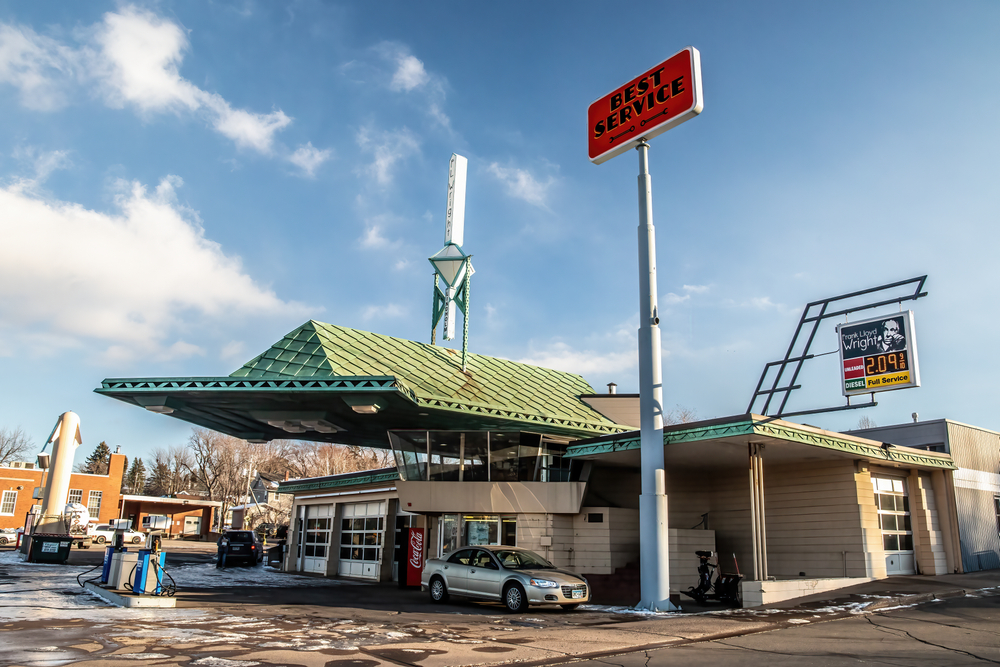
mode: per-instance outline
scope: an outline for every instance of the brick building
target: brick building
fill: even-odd
[[[122,481],[125,471],[125,454],[113,453],[110,459],[108,475],[72,473],[69,486],[68,502],[77,502],[87,506],[93,521],[104,523],[119,517]],[[28,513],[36,506],[36,510],[40,511],[41,501],[32,498],[35,487],[43,487],[47,471],[39,469],[31,463],[13,462],[5,466],[0,466],[0,528],[12,528],[23,527]]]

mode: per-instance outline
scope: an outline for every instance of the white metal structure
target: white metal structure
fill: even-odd
[[[664,465],[661,345],[657,300],[655,233],[652,216],[651,179],[648,170],[648,143],[642,139],[636,148],[639,154],[639,174],[638,178],[639,212],[638,238],[639,242],[640,326],[638,331],[640,387],[641,490],[640,501],[640,527],[641,599],[639,607],[651,610],[672,610],[676,607],[670,602],[668,520]]]
[[[59,418],[46,443],[54,443],[44,494],[41,517],[35,531],[39,533],[66,533],[61,515],[67,500],[73,461],[77,447],[82,443],[79,418],[74,412],[65,412]]]

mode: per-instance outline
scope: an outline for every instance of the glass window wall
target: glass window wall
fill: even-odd
[[[397,468],[404,481],[427,480],[427,449],[428,433],[424,431],[400,431],[389,433],[390,443],[393,450]]]
[[[520,432],[393,431],[388,434],[398,468],[404,481],[481,481],[564,482],[578,480],[583,463],[564,458],[568,444],[539,434]]]

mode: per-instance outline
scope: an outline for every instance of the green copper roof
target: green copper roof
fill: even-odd
[[[440,407],[464,405],[496,408],[509,412],[530,413],[614,427],[614,423],[579,399],[580,394],[594,394],[594,389],[578,375],[483,355],[469,354],[466,373],[461,370],[460,353],[451,349],[314,321],[310,321],[287,335],[268,350],[247,363],[229,376],[258,379],[323,378],[342,376],[393,376],[399,384],[412,391],[414,400]]]
[[[246,439],[294,438],[309,440],[387,448],[387,429],[447,430],[525,430],[575,438],[617,433],[628,429],[609,420],[579,399],[595,390],[578,375],[471,353],[463,372],[458,351],[309,320],[228,377],[147,378],[108,378],[96,392],[157,412]],[[377,404],[377,410],[367,412],[353,407]]]

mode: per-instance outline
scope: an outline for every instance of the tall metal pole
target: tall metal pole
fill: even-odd
[[[665,611],[675,609],[669,599],[669,552],[667,502],[664,465],[662,377],[661,366],[661,337],[658,323],[655,235],[652,214],[651,179],[648,170],[648,144],[643,137],[636,148],[639,155],[639,174],[638,178],[639,212],[638,240],[639,244],[640,324],[638,332],[639,354],[641,466],[640,527],[641,609]]]

